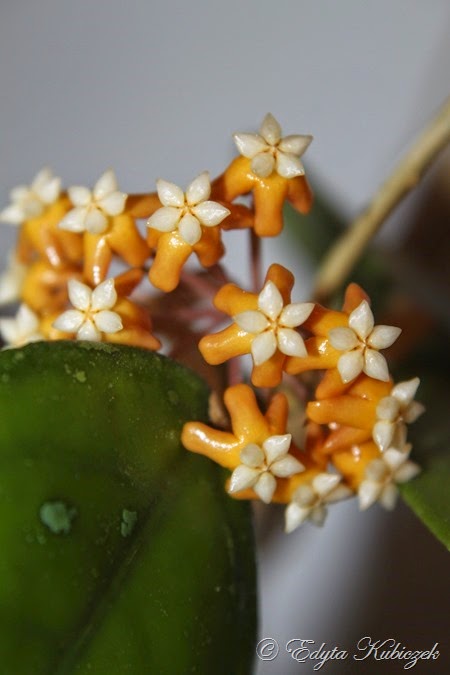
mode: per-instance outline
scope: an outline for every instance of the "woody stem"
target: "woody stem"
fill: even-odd
[[[388,178],[377,191],[369,205],[340,238],[327,254],[318,272],[315,284],[315,297],[322,302],[335,293],[343,284],[371,240],[390,214],[401,201],[419,182],[426,170],[440,152],[450,141],[450,97],[436,116],[425,129]]]

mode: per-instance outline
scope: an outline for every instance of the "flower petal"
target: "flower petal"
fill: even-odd
[[[289,179],[297,176],[304,175],[305,171],[302,162],[294,155],[278,151],[276,155],[276,169],[278,174],[283,177]]]
[[[302,507],[311,507],[316,500],[316,494],[311,485],[309,484],[303,484],[294,492],[293,497],[293,501],[297,504]]]
[[[118,313],[108,310],[103,310],[96,313],[93,318],[95,325],[99,331],[103,332],[108,334],[115,333],[123,329],[123,324],[120,316]]]
[[[310,511],[310,507],[302,507],[292,501],[287,507],[285,511],[285,532],[289,533],[293,531],[298,527],[308,518]]]
[[[262,446],[266,454],[268,466],[288,453],[291,444],[292,438],[291,434],[284,434],[282,435],[274,435],[265,439]]]
[[[253,488],[256,493],[260,497],[263,502],[267,504],[271,502],[274,493],[276,488],[276,480],[272,474],[268,472],[264,472],[258,479]]]
[[[10,256],[9,264],[7,268],[0,276],[0,305],[5,305],[19,300],[20,298],[21,291],[27,272],[27,266],[17,262],[15,256]]]
[[[278,347],[281,352],[287,356],[306,357],[307,353],[306,347],[303,338],[294,330],[290,328],[279,328],[277,331],[277,337]]]
[[[190,213],[186,213],[179,222],[178,227],[179,233],[183,240],[188,244],[192,246],[196,244],[201,239],[202,235],[202,230],[199,221],[195,216]]]
[[[32,192],[28,186],[24,185],[20,185],[13,188],[10,192],[10,198],[12,202],[20,204],[30,198]]]
[[[88,188],[81,186],[73,186],[68,189],[69,198],[73,205],[77,207],[81,207],[86,206],[92,202],[92,196],[91,192]]]
[[[273,331],[269,330],[256,336],[252,342],[251,349],[253,360],[255,365],[260,365],[271,358],[275,352],[277,347],[277,342]]]
[[[300,326],[310,315],[314,308],[315,304],[310,302],[311,303],[294,303],[286,305],[283,309],[279,317],[279,324],[285,327],[292,328]]]
[[[25,304],[21,304],[17,312],[16,316],[16,320],[18,328],[21,334],[25,334],[32,333],[37,331],[39,327],[39,320],[36,314]]]
[[[273,475],[277,477],[286,478],[298,473],[302,472],[305,468],[303,464],[290,454],[283,457],[275,462],[270,466],[270,470]]]
[[[340,351],[349,351],[355,348],[359,344],[359,340],[355,332],[351,328],[345,327],[340,327],[329,330],[328,337],[332,347]]]
[[[42,201],[46,204],[51,204],[57,200],[60,194],[61,190],[61,179],[58,177],[54,177],[50,174],[45,181],[43,180],[39,182],[39,184],[34,187],[34,189]]]
[[[389,448],[392,442],[394,434],[395,429],[395,425],[391,422],[382,420],[375,423],[372,432],[372,436],[374,441],[380,450],[382,453]]]
[[[314,477],[312,481],[312,486],[314,490],[322,499],[335,488],[339,483],[341,479],[340,475],[323,472]]]
[[[391,396],[395,397],[402,405],[403,408],[408,405],[412,402],[414,398],[420,383],[420,379],[416,377],[408,381],[401,382],[394,386],[391,392]]]
[[[399,468],[401,466],[405,463],[407,459],[407,455],[405,453],[393,448],[390,448],[384,452],[383,457],[384,462],[388,466],[392,473],[396,472]]]
[[[283,308],[283,299],[280,292],[274,282],[269,280],[265,284],[258,296],[258,307],[263,313],[273,321],[277,319]]]
[[[60,222],[58,226],[61,229],[77,233],[85,231],[86,227],[85,222],[88,214],[89,206],[78,206],[68,212]]]
[[[13,318],[4,318],[0,320],[0,333],[4,341],[8,345],[14,345],[20,338],[20,336],[16,320]]]
[[[270,176],[273,172],[275,167],[275,159],[272,154],[266,152],[255,155],[251,162],[251,168],[253,172],[257,175],[262,178],[266,178]]]
[[[365,341],[366,339],[372,331],[374,326],[374,317],[367,301],[363,300],[357,308],[350,313],[349,318],[349,327],[352,328],[361,340]]]
[[[188,205],[192,206],[209,199],[211,188],[209,175],[208,171],[203,172],[192,181],[187,188],[186,193],[186,200]]]
[[[362,372],[364,364],[363,356],[361,350],[354,350],[344,354],[339,358],[337,366],[339,372],[343,383],[347,383],[353,380]]]
[[[377,482],[368,479],[361,482],[358,490],[358,494],[359,506],[360,510],[366,510],[376,502],[380,496],[382,491],[382,485]]]
[[[115,284],[114,279],[110,278],[99,284],[92,292],[90,305],[93,311],[111,309],[117,303],[117,293],[115,289]]]
[[[270,325],[268,320],[262,312],[255,310],[247,310],[234,316],[233,319],[238,326],[248,333],[258,334],[263,332]]]
[[[395,474],[395,478],[396,482],[401,483],[407,482],[418,475],[421,471],[421,467],[415,463],[411,461],[407,461],[396,470]]]
[[[180,187],[179,187],[173,183],[166,181],[162,179],[158,179],[156,182],[158,197],[163,205],[169,207],[183,207],[185,203],[185,199],[184,194]]]
[[[8,206],[0,212],[0,222],[2,222],[14,225],[20,225],[26,218],[24,210],[19,204],[13,203]]]
[[[295,155],[299,157],[303,155],[306,150],[309,146],[313,139],[313,136],[309,135],[290,135],[283,138],[282,139],[279,144],[278,147],[283,153],[287,153]]]
[[[86,285],[74,279],[70,279],[68,283],[68,293],[70,301],[75,308],[82,311],[86,311],[90,308],[92,292],[90,288]]]
[[[192,213],[197,217],[201,224],[210,227],[216,226],[224,220],[230,213],[229,209],[214,201],[205,201],[191,208]]]
[[[331,503],[343,500],[353,496],[354,492],[347,486],[342,484],[339,484],[327,495],[325,500],[327,503]]]
[[[396,420],[400,412],[400,405],[398,400],[391,395],[389,395],[381,399],[378,404],[376,410],[376,414],[379,419],[385,420],[389,422]]]
[[[52,324],[53,327],[63,332],[70,333],[75,333],[79,330],[85,319],[84,313],[78,310],[67,310],[58,317]]]
[[[319,504],[312,509],[309,515],[309,518],[313,524],[320,527],[324,524],[327,514],[327,508],[323,504]]]
[[[260,475],[260,470],[243,465],[239,465],[233,472],[231,476],[228,491],[231,495],[254,486]]]
[[[267,113],[265,117],[260,128],[260,134],[270,145],[274,145],[278,143],[281,139],[281,128],[278,122],[271,113]]]
[[[402,331],[402,328],[384,325],[379,325],[374,327],[367,341],[368,345],[376,349],[385,349],[391,346],[397,339]]]
[[[364,365],[363,370],[368,376],[381,381],[388,382],[389,380],[389,373],[387,363],[385,357],[377,351],[367,348],[364,351]]]
[[[176,228],[181,216],[181,212],[179,208],[164,206],[156,211],[147,221],[147,226],[163,232],[168,232],[172,231]]]
[[[403,453],[408,453],[412,446],[406,442],[407,438],[407,425],[401,422],[397,422],[394,426],[394,432],[392,440],[389,446]]]
[[[31,183],[31,187],[33,191],[38,192],[41,187],[45,186],[48,182],[52,180],[53,176],[53,173],[49,167],[43,167],[36,175]]]
[[[233,137],[238,150],[243,156],[251,159],[260,153],[268,149],[267,144],[262,137],[257,134],[243,133],[235,133]]]
[[[380,504],[386,509],[390,511],[393,510],[396,504],[398,496],[398,489],[395,484],[390,483],[384,487],[379,498]]]
[[[425,406],[419,402],[412,401],[402,413],[403,419],[408,423],[412,423],[416,421],[425,411]]]
[[[97,341],[95,342],[101,341],[101,334],[96,327],[92,321],[89,319],[84,321],[77,333],[77,340]]]
[[[265,458],[264,452],[256,443],[251,443],[246,446],[240,451],[240,458],[243,464],[251,468],[257,468],[262,466],[264,462]]]
[[[378,458],[373,460],[366,466],[365,471],[366,478],[371,481],[381,484],[390,474],[390,470],[387,464],[380,458]]]
[[[96,201],[102,200],[108,195],[114,192],[118,191],[118,185],[116,177],[114,171],[111,169],[109,169],[103,173],[96,183],[93,190],[93,195]]]
[[[108,225],[108,219],[106,215],[99,209],[94,207],[95,208],[89,208],[85,221],[85,227],[87,231],[93,234],[99,234],[103,232],[107,229]]]
[[[105,196],[105,197],[98,201],[98,204],[105,213],[111,216],[116,216],[124,212],[127,194],[119,191],[115,191]]]

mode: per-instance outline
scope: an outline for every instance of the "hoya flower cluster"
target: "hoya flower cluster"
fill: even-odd
[[[419,383],[418,378],[394,384],[383,352],[397,340],[401,331],[396,326],[376,325],[368,297],[358,285],[349,284],[341,312],[293,298],[294,275],[279,263],[273,263],[259,283],[260,238],[277,236],[283,228],[283,206],[286,200],[301,213],[308,213],[313,199],[301,159],[313,138],[308,135],[283,136],[279,123],[268,113],[258,133],[236,133],[234,138],[239,154],[220,176],[212,181],[206,170],[194,177],[185,190],[165,178],[156,180],[156,192],[128,195],[120,189],[114,171],[106,170],[91,187],[79,186],[62,187],[62,181],[48,169],[41,170],[30,185],[12,189],[10,203],[0,213],[0,220],[19,228],[17,245],[0,280],[0,304],[20,303],[16,316],[0,319],[0,331],[7,348],[33,341],[68,339],[114,342],[155,350],[164,345],[171,356],[188,362],[194,346],[199,349],[205,368],[227,363],[228,383],[223,394],[224,405],[217,428],[193,420],[184,426],[181,440],[188,451],[204,454],[230,471],[226,489],[233,498],[285,503],[286,531],[291,532],[307,519],[321,526],[331,503],[357,494],[362,510],[378,501],[389,510],[396,503],[397,485],[415,476],[420,469],[411,460],[406,426],[415,421],[424,409],[414,399]],[[220,264],[227,230],[248,230],[251,242],[253,287],[248,290],[235,285]],[[308,390],[304,422],[295,422],[287,394]],[[185,266],[193,253],[199,261],[200,272]],[[143,297],[147,277],[156,291]],[[252,365],[249,373],[241,367],[244,355]],[[239,198],[250,194],[249,206],[243,205]]]

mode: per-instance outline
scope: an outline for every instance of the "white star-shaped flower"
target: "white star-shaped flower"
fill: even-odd
[[[291,443],[291,434],[269,436],[263,443],[262,446],[252,443],[243,448],[240,453],[241,463],[232,473],[228,490],[230,495],[252,487],[264,503],[270,503],[276,488],[276,477],[285,478],[305,470],[303,465],[295,457],[288,453]]]
[[[38,217],[43,213],[46,208],[57,200],[60,195],[61,189],[61,179],[53,175],[52,171],[47,168],[43,168],[35,177],[30,186],[19,186],[13,189],[10,194],[11,204],[0,212],[0,221],[14,225],[18,225],[27,220]]]
[[[7,347],[19,347],[31,342],[39,341],[46,339],[40,332],[40,322],[38,317],[26,304],[22,304],[17,311],[15,318],[4,318],[0,319],[0,333]]]
[[[282,295],[275,284],[271,281],[267,281],[258,297],[258,304],[259,310],[250,310],[239,313],[232,318],[243,331],[257,335],[252,342],[251,351],[255,365],[259,365],[271,358],[277,348],[285,355],[301,357],[308,355],[302,336],[294,329],[302,324],[310,315],[314,307],[314,303],[295,303],[284,306]]]
[[[184,241],[193,246],[202,238],[202,226],[213,227],[222,222],[230,213],[229,209],[216,202],[209,200],[211,189],[209,176],[208,172],[203,172],[190,183],[185,194],[177,185],[161,179],[157,180],[157,190],[159,199],[164,206],[158,210],[148,219],[147,226],[163,232],[171,232],[177,230]]]
[[[401,450],[404,446],[406,442],[407,430],[406,425],[415,421],[424,412],[425,408],[422,404],[413,400],[420,382],[418,377],[399,383],[392,390],[390,395],[381,399],[376,409],[377,419],[373,429],[373,439],[382,452],[391,447]]]
[[[372,460],[367,466],[365,472],[365,479],[360,484],[358,492],[360,509],[364,510],[368,508],[378,500],[382,506],[388,510],[392,510],[397,502],[398,490],[396,483],[405,483],[420,473],[421,469],[417,464],[409,460],[411,447],[409,444],[404,452],[393,448],[387,449],[380,458]]]
[[[116,333],[123,328],[121,317],[118,313],[111,311],[117,301],[117,295],[113,279],[106,279],[93,290],[86,285],[76,280],[69,280],[68,285],[69,300],[76,309],[66,311],[57,318],[53,325],[57,329],[63,332],[75,334],[78,340],[98,341],[102,340],[102,333],[107,334]]]
[[[21,291],[28,267],[27,266],[19,262],[13,251],[8,257],[8,265],[5,271],[0,276],[0,305],[5,305],[19,300]]]
[[[327,509],[326,504],[338,501],[354,495],[351,489],[344,485],[340,484],[342,479],[339,475],[323,472],[314,477],[310,483],[299,486],[292,496],[292,501],[287,507],[285,513],[285,532],[290,533],[302,524],[306,519],[310,519],[315,525],[320,526],[324,523],[327,513]]]
[[[313,139],[312,135],[292,135],[282,138],[280,125],[271,113],[267,113],[260,128],[260,134],[244,133],[236,133],[233,137],[240,153],[251,160],[251,169],[257,175],[263,178],[269,177],[275,169],[279,175],[285,178],[291,178],[305,174],[303,166],[299,159],[307,149]]]
[[[105,172],[96,183],[92,191],[85,187],[79,186],[73,186],[68,189],[69,198],[74,206],[64,217],[59,224],[59,228],[74,232],[82,232],[86,231],[93,234],[100,234],[107,229],[110,217],[117,216],[124,212],[127,195],[119,190],[116,177],[114,171],[110,169]]]
[[[329,335],[330,343],[335,349],[346,352],[339,359],[337,366],[343,382],[347,383],[353,380],[362,372],[375,379],[383,381],[389,381],[389,373],[386,360],[378,351],[390,347],[401,333],[401,329],[396,327],[383,325],[374,326],[374,317],[367,301],[363,300],[360,304],[349,316],[348,327],[339,327],[330,330]]]

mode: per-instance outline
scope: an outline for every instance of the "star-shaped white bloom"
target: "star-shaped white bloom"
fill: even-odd
[[[10,224],[18,225],[27,220],[38,217],[43,213],[46,208],[57,200],[61,191],[61,179],[53,175],[52,171],[47,168],[43,168],[35,177],[30,186],[19,186],[13,189],[10,194],[11,204],[0,212],[0,221]]]
[[[275,169],[279,175],[285,178],[291,178],[305,174],[303,166],[299,159],[307,149],[313,139],[312,135],[292,135],[282,138],[280,125],[271,113],[267,113],[260,128],[260,134],[242,133],[236,133],[233,137],[240,153],[251,160],[251,169],[257,175],[263,178],[269,177]]]
[[[74,232],[82,232],[86,231],[93,234],[100,234],[107,229],[110,217],[119,215],[124,212],[127,195],[119,190],[116,177],[114,171],[110,169],[105,172],[96,183],[92,191],[85,187],[75,186],[68,188],[68,194],[74,208],[67,213],[59,224],[59,228]]]
[[[185,194],[177,185],[161,179],[157,180],[157,190],[159,199],[164,206],[158,210],[148,219],[147,226],[163,232],[171,232],[177,230],[184,241],[191,246],[195,244],[202,238],[202,226],[213,227],[222,222],[230,213],[229,209],[214,201],[209,201],[211,189],[209,176],[208,172],[203,172],[190,183]]]
[[[391,447],[401,450],[405,446],[407,431],[406,424],[413,423],[424,412],[425,408],[422,404],[413,400],[420,382],[418,377],[402,382],[394,386],[389,396],[382,398],[379,403],[376,410],[377,420],[373,429],[373,439],[382,452]]]
[[[39,330],[40,326],[39,318],[26,304],[22,304],[19,308],[15,318],[4,318],[0,319],[0,333],[7,347],[19,347],[31,342],[39,341],[45,339]]]
[[[387,449],[380,458],[372,460],[367,466],[365,472],[365,479],[360,484],[358,492],[360,509],[364,510],[368,508],[378,500],[385,509],[392,510],[397,502],[398,490],[396,483],[405,483],[420,473],[421,469],[417,464],[409,460],[411,447],[409,444],[403,452],[394,448]]]
[[[76,280],[69,280],[68,285],[68,292],[71,303],[77,309],[64,311],[52,325],[57,329],[63,332],[75,334],[78,340],[98,341],[102,340],[102,333],[109,334],[119,332],[123,327],[121,318],[118,313],[110,311],[118,301],[113,279],[107,279],[93,290],[86,285]]]
[[[285,513],[285,530],[288,534],[302,524],[306,519],[310,519],[315,525],[320,526],[324,523],[327,513],[327,509],[326,504],[338,501],[346,498],[352,496],[353,492],[347,486],[340,484],[342,479],[339,475],[323,472],[314,477],[310,483],[299,486],[292,496],[292,501],[287,507]]]
[[[13,252],[8,257],[8,266],[4,272],[0,275],[0,305],[5,305],[17,301],[20,297],[20,293],[27,271],[27,266],[19,262]]]
[[[343,382],[347,383],[353,380],[362,372],[375,379],[383,381],[389,381],[389,373],[386,360],[378,351],[390,347],[401,333],[401,329],[396,327],[383,325],[374,326],[374,317],[367,301],[363,300],[360,304],[349,316],[348,327],[339,327],[330,330],[329,335],[330,343],[335,349],[346,352],[339,359],[337,366]]]
[[[258,304],[259,310],[250,310],[239,313],[232,318],[245,331],[256,335],[252,343],[251,352],[255,365],[259,365],[271,358],[277,348],[285,355],[301,357],[308,355],[302,336],[294,329],[302,324],[310,315],[314,307],[314,303],[299,303],[284,305],[282,296],[276,285],[271,281],[267,281],[258,297]]]
[[[263,443],[262,446],[252,443],[243,448],[240,453],[241,463],[232,473],[228,490],[231,495],[251,487],[265,503],[270,503],[276,488],[276,477],[285,478],[305,470],[303,465],[295,457],[288,453],[291,443],[291,434],[269,436]]]

